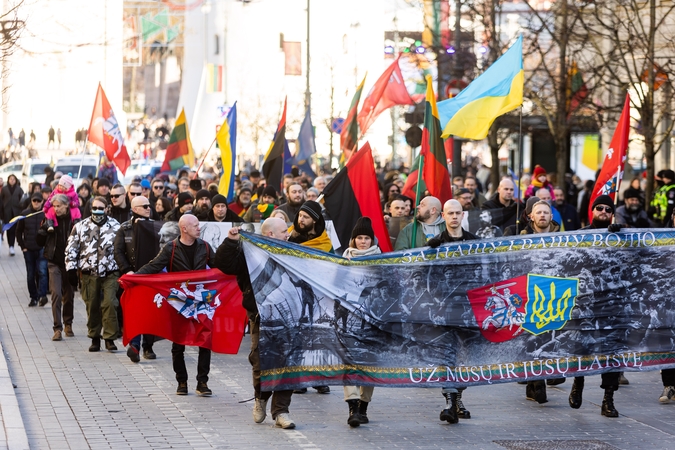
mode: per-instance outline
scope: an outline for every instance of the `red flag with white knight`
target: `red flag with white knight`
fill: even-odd
[[[121,129],[103,89],[101,85],[99,84],[88,133],[88,141],[93,143],[104,149],[107,158],[115,164],[124,175],[131,162],[124,141]]]
[[[602,168],[594,186],[590,200],[588,213],[589,217],[593,217],[592,206],[596,198],[602,195],[609,195],[616,204],[616,192],[623,177],[623,173],[626,159],[626,154],[629,141],[630,121],[630,97],[627,93],[623,109],[609,147],[602,165]]]
[[[165,273],[146,275],[127,274],[120,278],[120,283],[125,290],[121,300],[124,324],[123,335],[124,346],[134,337],[143,334],[152,334],[182,345],[205,347],[219,353],[236,354],[239,350],[247,320],[246,312],[242,306],[242,294],[237,285],[236,277],[227,275],[216,269],[198,271]]]

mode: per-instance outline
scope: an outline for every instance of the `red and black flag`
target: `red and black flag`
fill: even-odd
[[[452,199],[452,192],[446,157],[445,149],[441,135],[441,131],[438,111],[431,76],[427,74],[427,87],[425,107],[425,114],[421,148],[421,154],[424,158],[423,163],[422,176],[430,195],[439,199],[443,205],[447,200]]]
[[[286,124],[287,99],[285,98],[282,116],[272,142],[265,157],[262,169],[268,186],[272,186],[278,191],[280,191],[282,182],[284,165],[284,150],[287,145],[285,136]]]
[[[324,189],[324,204],[333,222],[334,227],[343,249],[347,248],[353,228],[360,217],[366,216],[371,219],[375,236],[382,251],[389,252],[393,250],[382,212],[379,197],[379,190],[371,148],[367,143],[351,158],[346,165]]]
[[[358,87],[352,99],[347,117],[344,122],[340,137],[340,147],[342,151],[341,160],[341,165],[347,162],[358,145],[359,135],[359,129],[357,111],[365,80],[365,75],[364,78]]]

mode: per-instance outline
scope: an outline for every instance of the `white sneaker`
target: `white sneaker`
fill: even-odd
[[[10,246],[9,249],[9,254],[10,256],[14,256],[15,254],[14,246]]]
[[[284,429],[291,429],[295,428],[295,424],[288,413],[281,413],[276,416],[275,426]]]
[[[675,388],[672,386],[665,386],[662,394],[659,398],[659,402],[663,403],[667,403],[674,399],[675,397]]]
[[[253,410],[253,417],[255,423],[261,423],[265,420],[266,416],[266,412],[267,400],[259,399],[255,398],[255,404]]]

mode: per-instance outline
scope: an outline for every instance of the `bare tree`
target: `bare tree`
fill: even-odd
[[[18,14],[23,1],[21,0],[5,12],[1,13],[0,18],[1,35],[0,38],[0,78],[2,81],[2,109],[4,110],[6,106],[5,100],[8,87],[5,82],[9,69],[8,62],[16,47],[16,45],[21,33],[25,26],[25,22],[19,18]]]

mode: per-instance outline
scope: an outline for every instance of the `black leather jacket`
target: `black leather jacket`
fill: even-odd
[[[132,224],[133,218],[121,224],[114,241],[114,252],[115,260],[122,274],[124,274],[130,271],[136,271],[135,236],[134,224]],[[141,218],[137,220],[148,220],[153,221],[150,219]]]
[[[69,213],[62,217],[58,217],[58,226],[54,226],[54,232],[50,233],[47,232],[48,226],[47,221],[44,221],[37,233],[37,242],[40,247],[44,247],[44,257],[50,262],[65,268],[65,252],[67,245],[68,239],[74,226],[79,220],[72,221]]]
[[[176,239],[164,245],[157,256],[151,261],[139,269],[136,273],[141,274],[150,274],[159,273],[165,268],[170,272],[188,271],[195,270],[205,270],[207,265],[214,268],[215,253],[209,243],[198,238],[193,245],[196,245],[193,261],[189,261],[184,247],[179,238]]]

